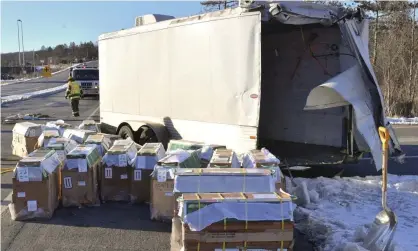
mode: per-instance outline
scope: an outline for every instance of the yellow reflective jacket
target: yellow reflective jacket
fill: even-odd
[[[71,98],[69,99],[80,99],[83,93],[81,89],[81,87],[79,83],[75,81],[72,81],[68,82],[68,88],[67,86],[66,96],[69,97]]]

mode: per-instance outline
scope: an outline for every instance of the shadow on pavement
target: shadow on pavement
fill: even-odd
[[[46,224],[82,227],[86,228],[90,227],[103,228],[146,231],[163,232],[171,232],[171,224],[158,222],[150,220],[149,205],[131,205],[127,203],[118,203],[106,203],[96,207],[76,208],[77,207],[69,208],[58,208],[50,220],[28,221],[33,223]]]

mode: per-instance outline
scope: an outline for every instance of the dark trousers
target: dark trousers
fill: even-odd
[[[71,102],[72,112],[73,116],[79,116],[79,99],[77,98],[73,98],[72,100],[71,98]]]

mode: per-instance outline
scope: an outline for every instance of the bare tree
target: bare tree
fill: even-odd
[[[209,11],[226,9],[228,8],[235,7],[237,6],[239,1],[231,0],[221,0],[219,1],[204,1],[200,2],[202,6],[203,6],[205,11]]]

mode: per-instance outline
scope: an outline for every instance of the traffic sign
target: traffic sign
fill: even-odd
[[[48,65],[46,66],[42,69],[42,76],[45,77],[50,77],[52,76],[50,67]]]

